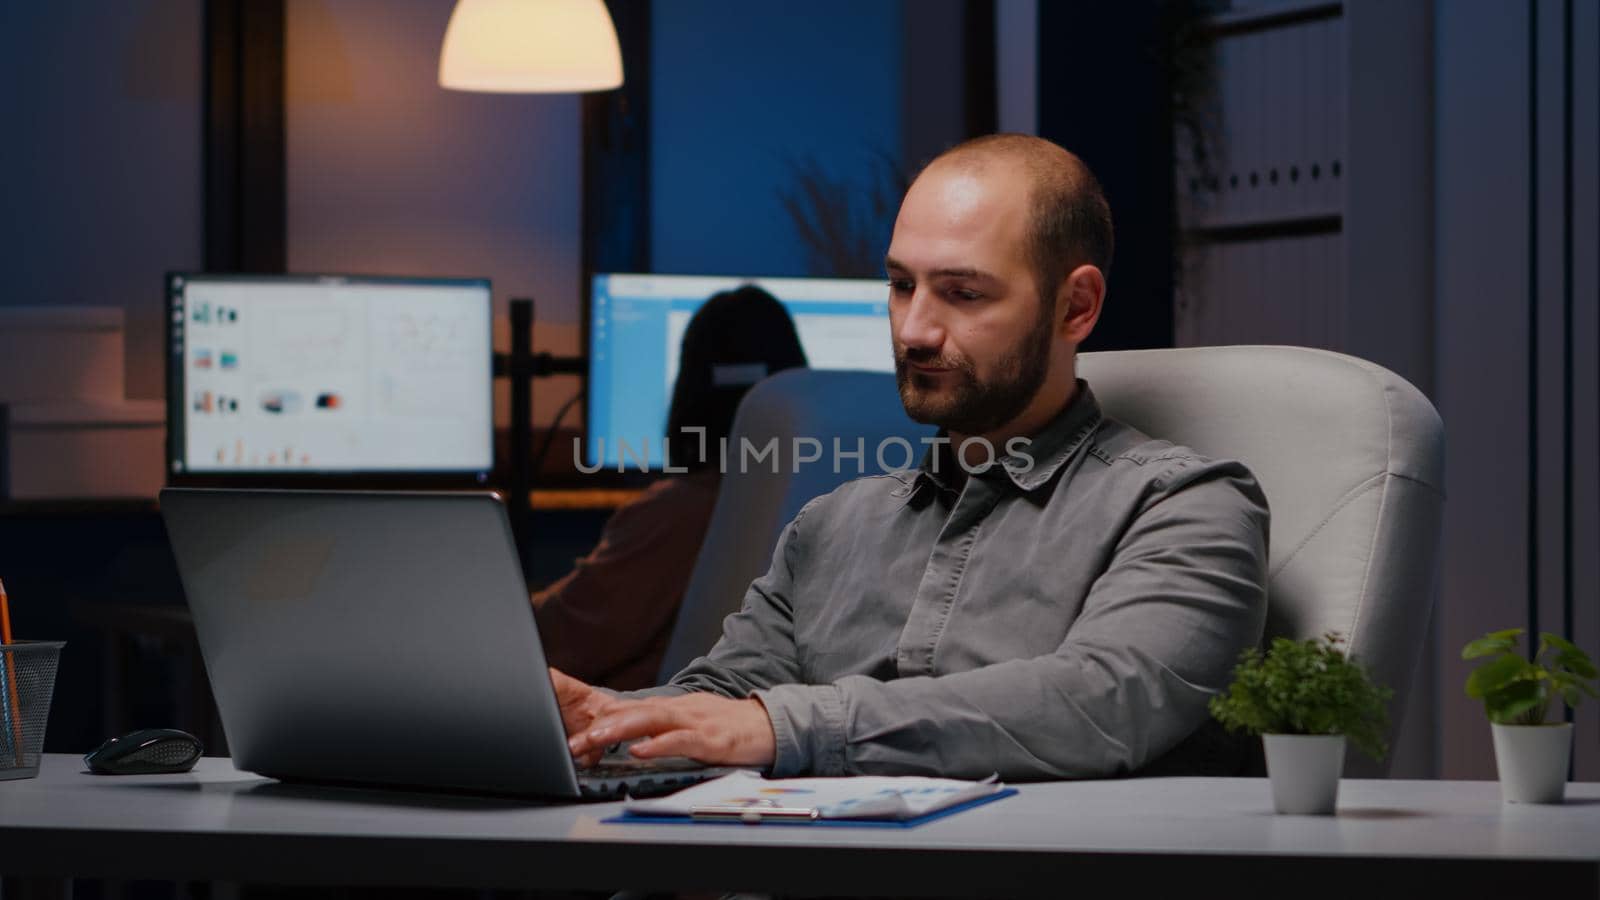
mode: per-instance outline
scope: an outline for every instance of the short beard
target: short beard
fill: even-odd
[[[1053,304],[1046,305],[1042,300],[1040,314],[1029,334],[998,361],[998,373],[992,381],[981,381],[971,360],[964,358],[947,358],[913,353],[897,343],[894,348],[896,378],[903,405],[909,418],[918,423],[935,425],[962,436],[976,436],[989,433],[1017,418],[1035,397],[1047,376],[1053,327]],[[910,369],[912,359],[919,363],[951,368],[959,378],[947,400],[929,393],[930,380]]]

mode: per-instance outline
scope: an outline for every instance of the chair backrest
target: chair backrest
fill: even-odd
[[[1337,630],[1378,681],[1394,690],[1393,718],[1398,723],[1422,645],[1431,603],[1443,509],[1443,427],[1435,409],[1415,387],[1380,366],[1341,354],[1299,347],[1244,346],[1088,353],[1079,356],[1079,374],[1089,382],[1107,414],[1151,435],[1218,457],[1238,458],[1256,474],[1271,504],[1268,636],[1312,637]],[[830,467],[810,465],[799,473],[726,479],[663,668],[663,679],[709,648],[720,634],[721,618],[738,609],[749,582],[765,570],[780,530],[805,502],[855,474],[832,475]],[[890,374],[795,371],[780,374],[751,390],[740,409],[734,430],[756,441],[797,436],[867,438],[869,460],[876,440],[898,433],[913,441],[928,432],[906,420]],[[1385,767],[1352,759],[1352,774],[1383,772]]]
[[[1393,689],[1393,724],[1398,724],[1422,646],[1432,600],[1443,508],[1443,425],[1433,406],[1412,384],[1378,365],[1342,354],[1300,347],[1239,346],[1081,354],[1078,373],[1089,382],[1106,413],[1150,435],[1247,464],[1262,485],[1271,509],[1267,636],[1305,639],[1337,630],[1377,681]],[[1382,774],[1387,766],[1352,756],[1349,774]]]
[[[721,635],[723,618],[739,609],[750,583],[766,571],[779,534],[805,503],[854,478],[881,472],[878,449],[884,447],[883,460],[891,469],[905,466],[907,450],[892,439],[901,438],[910,446],[912,465],[920,458],[922,437],[934,434],[934,428],[913,423],[906,415],[892,374],[874,372],[791,369],[776,374],[751,388],[741,402],[731,428],[728,457],[732,473],[724,475],[707,533],[685,592],[659,674],[662,682],[709,649]],[[749,456],[747,469],[740,473],[741,440],[760,450],[775,438],[778,442],[779,470],[773,473],[770,459],[757,463]],[[820,441],[822,458],[794,469],[793,439],[810,437]],[[843,453],[836,467],[833,440],[837,439]],[[843,455],[859,449],[864,451],[860,461]]]

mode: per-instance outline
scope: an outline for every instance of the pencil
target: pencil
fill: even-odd
[[[20,705],[14,670],[13,653],[8,651],[0,651],[4,656],[4,674],[9,701],[11,728],[16,761],[18,768],[26,766],[21,729]],[[0,581],[0,644],[7,645],[12,644],[12,633],[9,612],[8,598],[2,581]]]

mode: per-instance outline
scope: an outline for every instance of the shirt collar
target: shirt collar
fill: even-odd
[[[1069,405],[1043,428],[1028,438],[1029,443],[1019,447],[1016,454],[1000,456],[996,463],[1019,489],[1031,492],[1045,485],[1066,463],[1100,425],[1103,415],[1098,402],[1086,381],[1077,379],[1077,394]],[[953,450],[947,442],[938,442],[925,452],[917,469],[905,472],[910,478],[891,494],[897,497],[907,496],[924,482],[942,490],[955,488],[949,477],[956,462]],[[947,437],[947,432],[941,428],[937,437]],[[981,476],[989,470],[972,473]],[[1006,447],[998,447],[996,451],[1003,452]]]

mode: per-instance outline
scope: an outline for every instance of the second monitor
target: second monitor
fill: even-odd
[[[486,479],[493,466],[491,291],[487,280],[350,276],[175,274],[169,275],[168,396],[169,468],[175,479],[199,478],[259,486],[264,478],[309,485],[319,480],[358,477]]]
[[[586,465],[635,466],[637,456],[644,456],[653,470],[664,467],[663,440],[683,333],[691,316],[711,295],[751,283],[771,293],[790,312],[810,367],[820,369],[845,369],[893,372],[886,283],[880,279],[773,278],[606,273],[594,275],[591,289],[588,350],[589,378],[586,408]],[[621,457],[619,440],[632,451]]]

